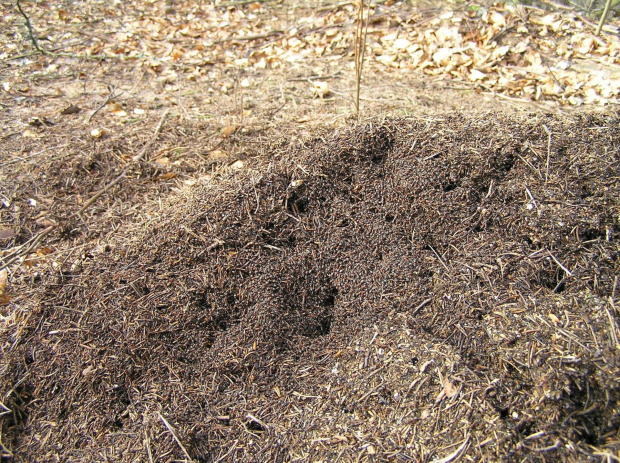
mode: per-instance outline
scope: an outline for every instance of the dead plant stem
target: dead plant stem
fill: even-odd
[[[364,0],[358,0],[358,4],[355,39],[355,61],[356,83],[356,94],[355,101],[356,115],[359,122],[360,115],[360,92],[362,75],[367,33],[370,13],[370,7],[368,7],[365,24],[364,21]]]
[[[609,12],[612,1],[611,0],[607,0],[602,14],[596,30],[595,33],[596,36],[599,36],[606,20]]]
[[[161,413],[157,412],[158,416],[169,431],[175,441],[179,446],[187,458],[187,459],[190,463],[193,461],[191,457],[188,452],[179,439],[174,429],[163,416]]]

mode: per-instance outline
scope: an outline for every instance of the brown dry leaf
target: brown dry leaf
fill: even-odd
[[[29,268],[33,267],[38,264],[42,262],[42,260],[40,259],[31,259],[33,258],[24,260],[23,264],[27,267]]]
[[[220,150],[215,150],[209,153],[209,158],[212,160],[221,160],[226,159],[230,156],[227,152]]]
[[[23,137],[30,138],[40,138],[41,136],[37,133],[29,129],[26,129],[22,134]]]
[[[168,165],[170,164],[170,160],[168,157],[164,156],[164,157],[157,158],[154,162],[158,164],[164,165]]]
[[[59,113],[62,115],[67,115],[76,114],[80,112],[81,110],[82,109],[73,104],[70,104],[69,106],[64,109]]]
[[[330,91],[328,83],[324,81],[321,81],[317,82],[313,82],[311,91],[315,97],[318,97],[323,98],[329,95]]]
[[[166,180],[170,179],[175,178],[179,175],[173,172],[169,172],[156,177],[156,180]]]
[[[35,223],[45,228],[53,226],[57,225],[56,224],[55,222],[46,217],[42,217],[36,220],[35,219]]]
[[[119,117],[123,117],[127,116],[127,113],[119,102],[115,102],[113,103],[112,103],[108,106],[112,113],[117,116]]]
[[[0,296],[5,294],[8,284],[8,273],[6,268],[0,271]]]
[[[449,398],[451,398],[455,396],[458,392],[459,388],[455,385],[447,378],[445,378],[443,383],[445,396]]]
[[[43,247],[45,248],[40,248],[35,251],[36,255],[40,257],[42,257],[52,253],[53,251],[54,250],[48,247]]]
[[[229,136],[235,132],[238,128],[238,126],[234,125],[229,125],[231,126],[227,126],[222,129],[222,136],[225,138]]]
[[[3,241],[8,240],[12,238],[16,235],[15,231],[9,228],[4,228],[0,230],[0,241]]]

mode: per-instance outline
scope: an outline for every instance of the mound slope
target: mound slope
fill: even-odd
[[[578,461],[618,453],[620,414],[618,307],[615,302],[619,269],[619,119],[615,116],[586,116],[575,118],[448,115],[440,118],[375,121],[293,144],[282,141],[260,148],[266,154],[246,159],[242,169],[225,169],[171,201],[163,215],[137,237],[86,262],[80,275],[63,274],[47,291],[15,344],[15,333],[5,332],[2,386],[10,413],[3,416],[3,435],[18,460],[57,461],[285,461],[429,461],[434,458],[482,460]]]

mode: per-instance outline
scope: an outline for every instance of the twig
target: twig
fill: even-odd
[[[285,33],[282,31],[271,31],[264,34],[251,35],[245,36],[230,36],[226,38],[213,42],[212,45],[221,44],[226,42],[235,41],[249,41],[261,39],[266,38],[277,35],[281,35]]]
[[[425,300],[416,307],[411,314],[412,316],[415,315],[423,308],[431,302],[432,302],[432,298],[429,298]]]
[[[248,4],[253,3],[266,3],[279,1],[281,0],[241,0],[237,1],[233,1],[228,3],[217,5],[217,7],[221,8],[225,8],[233,6],[239,6]]]
[[[600,20],[596,29],[595,34],[597,36],[599,36],[608,15],[612,1],[611,0],[607,0],[602,14]]]
[[[104,102],[91,114],[85,122],[90,123],[92,119],[101,109],[107,105],[107,104],[111,99],[116,97],[118,95],[115,95],[116,86],[108,85],[109,94],[108,95]]]
[[[188,452],[179,439],[171,425],[168,422],[161,414],[162,413],[157,412],[158,415],[166,427],[170,432],[172,435],[174,439],[181,449],[187,458],[189,462],[193,461]]]
[[[0,164],[0,168],[16,163],[31,159],[49,151],[52,150],[56,151],[62,148],[69,146],[69,144],[64,144],[58,146],[46,148],[30,155],[14,159],[8,161]],[[18,133],[20,132],[15,132]]]
[[[442,258],[434,248],[429,244],[428,246],[433,252],[439,260],[440,262],[446,270],[447,271],[449,272],[450,270]]]
[[[548,182],[549,174],[550,152],[551,150],[551,136],[552,136],[551,132],[546,125],[543,125],[543,129],[547,132],[548,136],[547,151],[546,170],[545,181],[546,184]]]
[[[145,430],[145,438],[144,442],[146,449],[149,461],[149,463],[153,463],[153,459],[152,452],[150,446],[150,440]]]
[[[187,119],[190,120],[192,119],[182,101],[181,94],[181,86],[180,88],[178,73],[176,77],[177,86],[178,96],[177,95],[179,105],[183,111]]]
[[[168,114],[168,109],[162,115],[158,124],[149,142],[145,145],[137,156],[133,157],[134,162],[141,160],[153,144],[158,136],[164,121]]]
[[[604,308],[608,318],[610,326],[611,337],[615,348],[620,348],[620,344],[618,340],[617,334],[616,332],[617,328],[615,320],[606,306],[604,306]]]
[[[355,61],[356,83],[356,94],[355,103],[356,115],[359,122],[360,115],[360,94],[362,74],[364,59],[368,26],[370,14],[370,6],[368,8],[365,25],[364,24],[364,0],[358,0],[358,8],[355,38]]]
[[[34,32],[29,18],[23,10],[20,4],[20,0],[16,0],[16,6],[22,16],[24,17],[28,31],[30,39],[35,49],[39,52],[43,54],[50,54],[50,52],[40,47],[38,40]]]
[[[567,275],[572,277],[573,276],[572,272],[565,267],[547,248],[547,252],[549,255],[556,263]]]
[[[433,463],[448,463],[457,458],[466,447],[469,443],[470,436],[466,436],[466,437],[462,444],[451,454],[441,459],[433,460]]]

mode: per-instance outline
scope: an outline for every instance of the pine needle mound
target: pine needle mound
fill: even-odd
[[[2,416],[3,440],[22,461],[332,461],[502,461],[596,461],[620,451],[620,369],[617,291],[620,249],[619,121],[617,115],[563,118],[454,114],[440,117],[373,121],[292,143],[281,140],[262,145],[256,155],[222,170],[171,199],[159,217],[132,238],[86,262],[80,275],[68,275],[48,286],[19,343],[4,352],[0,385],[12,414]],[[12,333],[3,333],[3,343],[10,346]]]

